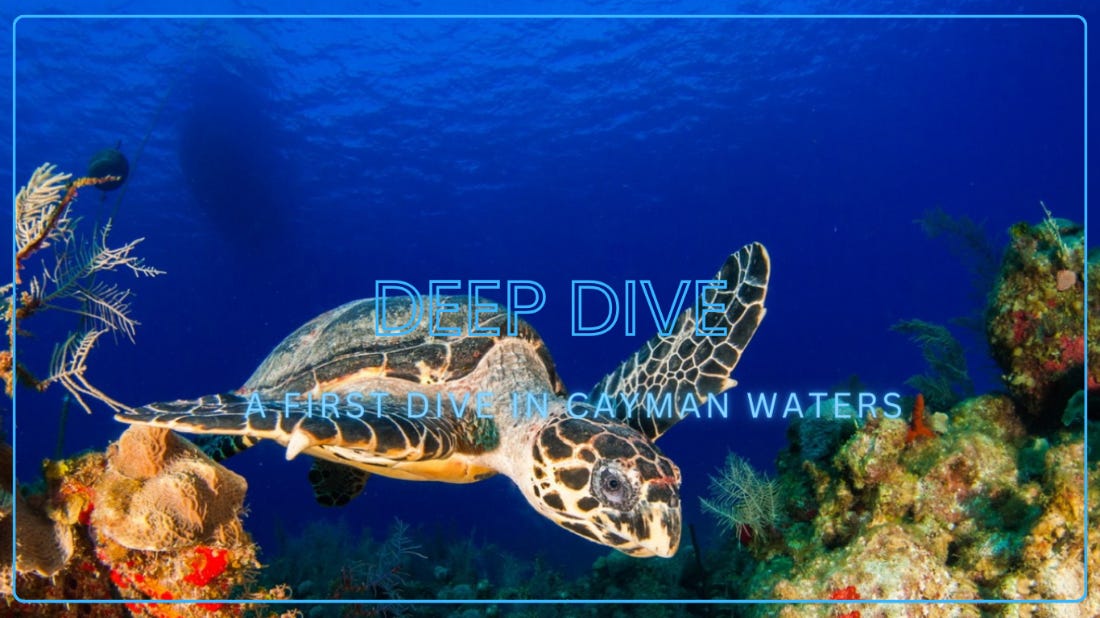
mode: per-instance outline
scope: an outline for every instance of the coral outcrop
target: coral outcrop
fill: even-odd
[[[1004,383],[1022,411],[1051,425],[1060,419],[1068,401],[1075,392],[1085,387],[1085,334],[1084,330],[1086,253],[1083,226],[1050,216],[1040,225],[1017,224],[1011,230],[1011,240],[987,309],[986,329],[991,352],[1004,373]],[[1088,262],[1090,311],[1100,316],[1100,257],[1094,252]],[[1100,390],[1100,346],[1093,345],[1087,360],[1087,389],[1094,392]],[[1100,320],[1090,320],[1089,342],[1100,341]]]
[[[1087,464],[1082,437],[1094,425],[1081,413],[1086,397],[1100,389],[1100,350],[1094,345],[1085,359],[1085,250],[1081,226],[1049,217],[1038,226],[1017,224],[987,310],[986,330],[992,354],[1003,369],[1008,395],[991,394],[963,400],[949,410],[926,409],[918,394],[910,421],[872,417],[828,457],[807,458],[801,455],[805,431],[789,433],[794,441],[778,462],[787,518],[783,544],[770,544],[741,572],[747,582],[737,592],[757,598],[800,599],[1008,599],[1025,604],[989,606],[983,611],[993,615],[1100,616],[1100,602],[1094,595],[1078,606],[1025,603],[1029,601],[1079,598],[1088,588],[1100,590],[1100,558],[1090,554],[1089,582],[1085,581],[1084,552],[1087,533],[1091,550],[1100,542],[1100,499],[1083,500],[1086,483],[1097,488],[1100,472],[1096,461]],[[979,605],[862,606],[854,611],[829,606],[786,608],[787,615],[936,616],[977,615]],[[1091,299],[1100,299],[1100,261],[1094,254],[1088,263]],[[1090,305],[1089,341],[1100,341],[1100,300]],[[1085,508],[1089,509],[1090,530],[1085,531]]]
[[[1063,430],[1049,440],[1028,435],[1011,399],[993,394],[965,401],[952,410],[946,433],[927,440],[906,443],[907,424],[901,419],[874,418],[856,432],[826,465],[801,459],[802,472],[811,482],[800,485],[813,495],[785,495],[787,512],[814,504],[812,521],[794,521],[783,530],[785,544],[768,546],[768,553],[753,569],[744,591],[756,598],[798,599],[827,598],[836,590],[854,586],[861,598],[929,599],[1071,599],[1084,592],[1084,455],[1081,433]],[[977,615],[977,610],[960,605],[922,608],[921,615]],[[862,616],[905,615],[903,608],[863,607]],[[1061,606],[1042,605],[1027,608],[1040,616],[1061,616]],[[1092,500],[1090,519],[1093,537],[1100,535],[1098,500]],[[1065,615],[1097,615],[1100,601],[1092,599],[1082,612]],[[1093,587],[1100,585],[1100,575],[1090,572]],[[1094,465],[1090,481],[1100,480]],[[799,486],[788,479],[779,479],[789,487]],[[824,608],[817,615],[834,615]],[[1009,606],[1002,615],[1019,610]]]
[[[127,605],[97,606],[95,615],[131,615],[173,618],[192,616],[239,616],[243,606],[200,603],[184,605],[156,605],[143,601],[179,599],[286,598],[285,589],[254,590],[250,583],[258,568],[256,549],[240,520],[246,486],[244,479],[209,459],[200,449],[165,429],[132,426],[104,453],[89,452],[71,459],[45,463],[45,491],[32,491],[18,504],[16,537],[20,556],[14,586],[23,599],[131,599]],[[10,604],[9,608],[18,615],[64,615],[62,605]]]

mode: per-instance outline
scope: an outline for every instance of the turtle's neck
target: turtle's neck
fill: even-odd
[[[472,373],[460,380],[466,388],[491,393],[494,404],[492,412],[500,438],[498,447],[479,456],[486,465],[506,475],[523,488],[531,473],[531,449],[538,430],[547,424],[548,420],[565,415],[566,401],[553,392],[546,367],[528,342],[518,339],[503,339],[490,350]],[[539,403],[546,402],[546,417],[535,410],[527,414],[526,402],[528,397]],[[518,409],[513,409],[513,394],[519,403]]]

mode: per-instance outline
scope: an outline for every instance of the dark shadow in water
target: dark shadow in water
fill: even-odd
[[[286,156],[292,147],[293,136],[282,129],[275,112],[270,81],[263,68],[219,58],[201,61],[182,90],[186,110],[180,119],[179,159],[190,192],[219,240],[227,245],[226,253],[246,261],[261,260],[291,239],[290,221],[296,198],[294,172]]]

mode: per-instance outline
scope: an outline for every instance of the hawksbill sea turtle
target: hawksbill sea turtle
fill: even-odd
[[[705,289],[702,300],[727,308],[703,314],[707,327],[726,327],[726,336],[697,336],[694,307],[681,312],[669,336],[655,336],[592,389],[587,402],[606,394],[616,405],[616,414],[577,415],[543,341],[529,324],[519,321],[516,336],[505,336],[505,314],[478,312],[482,327],[500,327],[501,336],[429,336],[426,314],[413,332],[398,336],[376,336],[376,300],[358,300],[326,312],[293,332],[273,350],[243,387],[232,393],[141,406],[116,415],[117,420],[206,435],[196,438],[216,460],[267,438],[285,446],[287,460],[304,453],[315,458],[309,478],[322,505],[343,505],[360,492],[370,473],[401,479],[469,483],[502,473],[511,479],[537,512],[577,535],[634,556],[673,556],[681,537],[680,471],[653,443],[681,418],[677,413],[657,414],[645,407],[671,395],[675,403],[692,396],[699,403],[736,385],[730,375],[765,314],[764,303],[770,270],[768,253],[756,242],[730,255],[715,278],[726,282],[726,289]],[[473,412],[411,415],[405,401],[409,393],[450,396],[481,392],[495,393],[491,418],[479,418]],[[512,414],[507,393],[548,394],[547,415]],[[386,324],[404,324],[412,320],[410,299],[388,298]],[[446,299],[460,310],[438,314],[443,326],[465,326],[471,308],[466,299]],[[322,414],[305,407],[305,394],[336,393],[343,403]],[[365,399],[366,412],[349,409],[343,394],[386,392],[374,405]],[[286,392],[303,394],[298,407],[285,407]],[[632,410],[623,401],[637,401]]]

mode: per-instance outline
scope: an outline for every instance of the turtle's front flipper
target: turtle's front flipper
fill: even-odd
[[[603,395],[609,396],[615,407],[616,419],[629,416],[628,423],[651,439],[656,439],[681,419],[677,412],[687,396],[693,396],[698,403],[737,384],[730,375],[765,314],[764,304],[770,271],[769,257],[763,245],[753,243],[730,255],[715,278],[726,283],[726,290],[708,290],[702,295],[705,302],[726,306],[725,313],[711,312],[706,314],[706,328],[726,328],[726,336],[697,336],[694,309],[687,309],[679,317],[671,335],[657,335],[593,388],[590,398],[594,403]],[[662,409],[660,405],[667,400],[671,405]],[[652,409],[655,402],[659,409]]]
[[[228,421],[248,411],[249,400],[237,394],[224,394],[205,397],[195,400],[182,400],[153,404],[134,409],[130,409],[116,415],[116,419],[125,422],[166,427],[184,432],[205,434],[192,436],[191,441],[216,462],[220,462],[257,444],[260,438],[240,432],[228,432],[223,429],[234,424]],[[203,431],[174,423],[173,419],[193,416],[207,419],[220,418],[220,421],[205,421]]]
[[[257,444],[259,440],[250,436],[240,435],[192,435],[190,441],[216,462],[220,462]]]
[[[276,418],[282,410],[281,402],[255,400],[233,393],[226,393],[202,397],[198,399],[153,403],[116,414],[115,419],[126,423],[151,425],[188,433],[227,435],[254,435],[262,438],[259,431],[270,430],[270,422],[252,426],[250,421]]]
[[[186,433],[209,434],[274,440],[285,446],[288,460],[304,452],[357,463],[384,467],[393,463],[442,459],[451,455],[464,434],[456,428],[455,418],[446,415],[410,418],[405,407],[390,398],[367,409],[360,403],[322,406],[305,400],[286,402],[284,398],[266,399],[229,393],[188,400],[149,404],[117,414],[115,418],[123,422],[156,426]]]

